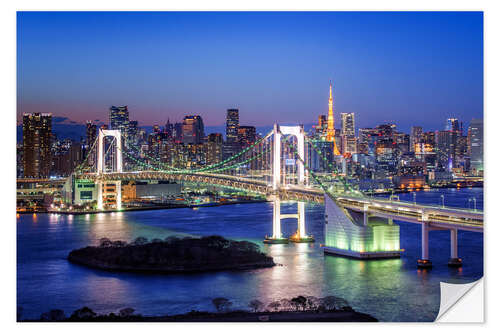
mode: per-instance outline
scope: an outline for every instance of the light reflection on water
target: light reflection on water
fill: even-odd
[[[320,297],[331,295],[343,297],[357,310],[371,314],[380,320],[393,321],[433,320],[439,311],[439,281],[462,283],[472,281],[482,276],[482,234],[459,232],[459,255],[465,260],[463,269],[449,269],[446,264],[449,256],[449,233],[441,231],[432,231],[430,238],[430,255],[435,267],[430,271],[417,270],[415,264],[420,252],[420,228],[416,225],[401,223],[401,247],[406,249],[401,259],[363,261],[323,255],[319,244],[323,242],[323,207],[319,205],[306,205],[307,230],[317,239],[316,243],[265,245],[261,243],[264,234],[271,234],[272,205],[267,203],[201,208],[197,210],[179,209],[75,216],[38,214],[35,220],[32,215],[22,215],[17,219],[18,273],[18,304],[24,308],[25,317],[36,318],[48,309],[61,308],[69,315],[75,309],[86,305],[98,312],[112,312],[130,306],[141,313],[149,315],[186,312],[193,309],[212,310],[211,299],[217,297],[228,297],[236,308],[246,308],[249,300],[256,298],[267,304],[273,300],[293,297],[300,294]],[[101,237],[130,241],[140,236],[162,239],[174,234],[180,236],[217,234],[234,239],[257,242],[279,265],[273,268],[239,272],[224,272],[178,275],[149,275],[103,272],[67,263],[66,256],[72,249],[97,244]],[[469,196],[476,196],[482,205],[482,192],[477,189],[462,189],[458,192],[444,190],[448,197],[458,205]],[[417,193],[417,200],[435,200],[440,192],[421,192]],[[289,236],[295,232],[296,223],[284,222],[282,231]],[[292,213],[297,205],[287,204],[282,207],[283,213]]]

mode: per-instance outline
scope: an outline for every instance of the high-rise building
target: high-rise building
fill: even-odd
[[[109,110],[110,110],[110,130],[120,130],[123,136],[128,136],[129,118],[129,112],[127,106],[111,106]]]
[[[226,142],[229,143],[237,143],[238,141],[239,116],[239,110],[237,109],[228,109],[227,111],[226,124]]]
[[[470,165],[472,170],[478,173],[484,170],[483,159],[483,119],[473,119],[470,123],[469,130],[469,138],[470,146],[468,150],[470,157]]]
[[[437,156],[438,166],[439,169],[445,171],[452,171],[456,163],[456,152],[457,132],[450,130],[446,130],[442,131],[437,131],[435,136],[436,142],[435,148]]]
[[[207,151],[206,156],[207,160],[207,164],[210,165],[221,162],[222,160],[222,153],[223,137],[221,133],[212,133],[208,135],[207,140],[206,147]]]
[[[341,134],[342,150],[343,154],[353,154],[357,152],[357,144],[355,134],[355,120],[354,113],[341,113]]]
[[[46,178],[50,176],[51,162],[52,118],[52,114],[48,113],[25,113],[23,116],[23,151],[24,177],[37,178]]]
[[[97,137],[97,126],[96,124],[92,124],[92,121],[87,121],[86,126],[86,139],[85,143],[86,143],[88,149],[90,149],[94,143]]]
[[[201,144],[204,137],[204,125],[201,116],[197,115],[189,115],[184,117],[182,128],[182,142],[185,144]]]
[[[416,150],[416,145],[420,144],[422,141],[422,136],[423,132],[422,127],[418,126],[413,126],[411,127],[410,140],[410,150],[411,152],[415,152]]]
[[[460,125],[458,119],[454,118],[448,118],[446,122],[446,125],[445,130],[450,131],[455,131],[459,132],[460,130]]]
[[[316,128],[316,133],[320,135],[321,136],[325,134],[326,134],[327,126],[327,116],[325,115],[319,115],[318,118],[318,125]]]
[[[139,136],[139,132],[138,121],[129,121],[128,136],[128,140],[133,143],[135,144],[137,143],[139,139],[138,134]]]
[[[166,123],[164,131],[169,139],[173,137],[174,126],[171,122],[170,124],[169,118]]]
[[[173,139],[177,142],[181,142],[182,140],[182,123],[175,123],[173,126],[173,130],[172,135]]]
[[[332,86],[331,81],[330,83],[330,89],[329,106],[329,110],[327,124],[327,141],[332,142],[333,142],[333,149],[334,155],[340,155],[335,139],[334,115],[333,107]]]
[[[247,147],[253,144],[256,140],[256,128],[253,126],[239,126],[238,131],[238,141],[243,148]]]
[[[355,135],[355,118],[354,113],[341,113],[341,135],[344,136],[349,136],[354,137]]]

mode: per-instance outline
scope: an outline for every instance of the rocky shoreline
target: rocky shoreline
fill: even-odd
[[[169,237],[165,240],[153,239],[150,243],[147,239],[140,237],[130,244],[122,241],[112,241],[106,238],[100,240],[100,246],[91,246],[71,251],[67,257],[70,262],[94,268],[111,271],[120,271],[150,273],[189,273],[226,270],[244,270],[271,267],[275,266],[274,259],[260,252],[258,245],[250,242],[229,240],[219,236],[209,236],[200,238],[185,238]]]

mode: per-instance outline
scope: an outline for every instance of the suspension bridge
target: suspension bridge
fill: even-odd
[[[272,235],[265,238],[264,242],[270,244],[294,242],[313,242],[314,238],[306,233],[305,202],[325,203],[325,242],[322,246],[325,253],[355,257],[363,259],[400,257],[401,253],[399,242],[399,226],[393,220],[421,224],[421,257],[417,263],[419,267],[432,267],[429,255],[429,232],[433,230],[450,230],[450,266],[461,266],[462,262],[458,255],[457,230],[477,232],[483,232],[483,211],[428,205],[368,197],[354,187],[347,178],[335,171],[334,164],[304,131],[303,126],[282,126],[275,124],[273,130],[246,148],[222,161],[196,168],[187,168],[173,159],[167,160],[146,153],[132,143],[123,139],[120,131],[100,129],[97,138],[82,164],[77,167],[68,181],[74,192],[75,179],[94,183],[97,187],[97,210],[122,209],[121,188],[122,181],[139,180],[166,180],[216,186],[235,189],[264,196],[273,203]],[[283,236],[281,225],[284,219],[295,219],[297,223],[297,232],[289,238]],[[328,177],[321,176],[310,167],[313,153],[328,169]],[[280,207],[282,201],[292,201],[297,203],[296,214],[282,214]]]

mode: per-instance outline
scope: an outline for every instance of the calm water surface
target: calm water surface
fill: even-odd
[[[231,300],[236,308],[246,308],[249,301],[256,298],[267,304],[273,300],[301,295],[325,296],[334,295],[344,297],[356,310],[370,314],[383,321],[432,321],[438,315],[440,298],[439,285],[441,281],[452,283],[465,283],[475,281],[483,275],[483,237],[481,233],[459,232],[459,254],[465,265],[459,269],[447,268],[450,250],[449,231],[434,231],[430,233],[430,256],[434,266],[430,271],[417,271],[416,264],[420,251],[420,226],[401,222],[401,246],[405,251],[401,259],[362,261],[324,255],[318,245],[323,242],[323,205],[306,205],[306,228],[318,241],[312,244],[262,245],[264,235],[272,233],[272,205],[268,203],[255,203],[197,209],[180,209],[73,216],[37,215],[22,215],[17,220],[17,302],[23,309],[23,318],[38,318],[42,312],[57,308],[69,313],[85,305],[100,313],[114,312],[124,307],[133,307],[140,313],[148,315],[183,313],[193,309],[214,311],[210,300],[216,297],[225,297]],[[180,275],[147,275],[128,273],[111,273],[91,269],[69,263],[65,258],[72,249],[97,244],[100,238],[131,241],[137,237],[162,238],[172,235],[209,235],[213,234],[239,240],[249,240],[257,243],[282,266],[242,272],[223,272]],[[469,198],[476,197],[478,210],[483,208],[483,188],[468,189],[448,189],[417,192],[417,202],[439,204],[441,194],[445,194],[445,204],[460,207],[469,207]],[[282,220],[284,233],[290,235],[297,229],[295,220]],[[294,212],[296,204],[282,204],[282,213]],[[412,193],[400,195],[400,200],[413,201]]]

